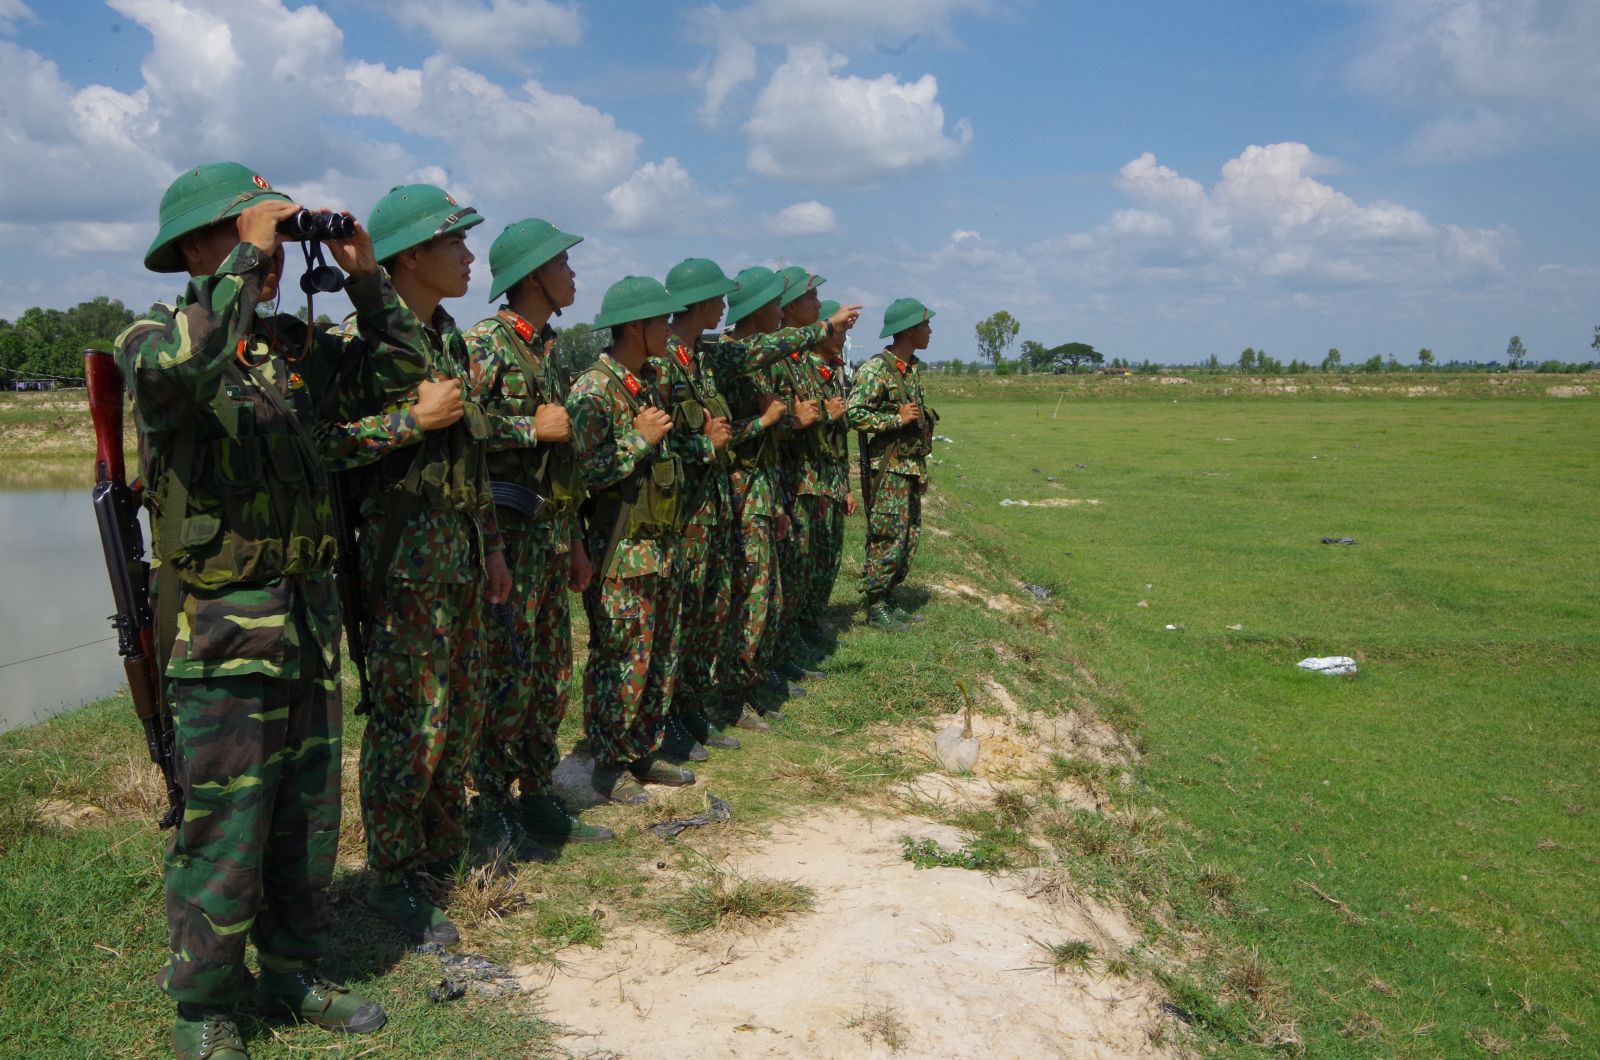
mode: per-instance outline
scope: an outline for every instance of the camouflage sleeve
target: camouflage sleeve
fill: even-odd
[[[252,331],[263,280],[270,269],[270,260],[253,244],[241,243],[231,252],[214,275],[190,279],[181,307],[154,306],[150,316],[131,325],[116,340],[116,360],[136,403],[141,423],[148,432],[175,430],[214,399],[223,372],[239,345]]]
[[[586,483],[592,489],[601,489],[616,483],[631,475],[652,447],[634,426],[627,407],[613,396],[594,370],[588,370],[576,381],[567,400],[567,409],[571,422],[572,444]]]
[[[538,441],[533,417],[524,411],[535,404],[525,385],[518,388],[523,394],[520,400],[506,384],[508,375],[522,375],[514,354],[500,328],[486,323],[474,327],[465,333],[468,356],[467,384],[469,397],[484,408],[489,431],[486,441],[489,451],[534,447]]]
[[[410,397],[419,381],[427,377],[427,338],[424,328],[394,289],[386,271],[380,268],[375,273],[350,282],[346,290],[355,312],[346,322],[342,334],[348,353],[359,351],[367,366],[360,384],[368,400],[386,404]]]
[[[897,430],[903,426],[889,390],[882,377],[882,370],[877,361],[873,359],[861,368],[846,404],[846,418],[851,428],[869,433]]]
[[[755,335],[748,340],[745,362],[740,371],[750,373],[778,362],[796,352],[806,351],[820,344],[827,336],[827,327],[825,323],[820,322],[802,327],[783,328],[774,332]]]
[[[368,341],[360,307],[329,338],[339,344],[340,371],[324,413],[314,429],[324,462],[335,471],[367,465],[397,450],[420,443],[425,434],[413,412],[417,384],[429,378],[426,335],[384,277],[381,283],[382,312],[401,314],[411,322],[390,325],[393,333],[414,334],[417,345]],[[352,299],[368,300],[368,295],[352,294]],[[368,303],[368,316],[380,311]]]

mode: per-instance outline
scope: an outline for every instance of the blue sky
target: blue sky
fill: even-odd
[[[799,263],[827,277],[826,295],[868,303],[868,322],[895,296],[916,295],[938,311],[932,357],[973,357],[973,323],[1002,307],[1022,321],[1021,339],[1091,342],[1107,354],[1182,363],[1253,347],[1313,361],[1334,345],[1349,359],[1433,348],[1441,358],[1498,359],[1515,333],[1536,358],[1586,359],[1600,311],[1600,63],[1600,5],[1587,0],[1312,0],[1248,3],[1135,0],[1115,4],[1016,0],[728,0],[706,3],[528,0],[53,0],[0,0],[0,317],[108,293],[137,308],[176,291],[138,266],[163,187],[185,164],[227,158],[245,162],[306,203],[366,211],[393,183],[437,181],[483,211],[473,292],[450,308],[466,323],[489,311],[487,245],[505,223],[541,215],[588,238],[574,253],[581,298],[566,320],[589,319],[605,286],[629,272],[659,275],[684,256],[712,256],[730,272],[752,263]]]

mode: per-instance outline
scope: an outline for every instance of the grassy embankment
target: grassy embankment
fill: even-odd
[[[712,859],[774,818],[823,802],[881,802],[887,785],[924,766],[869,739],[875,724],[906,725],[957,707],[956,677],[990,673],[1033,708],[1092,710],[1124,727],[1144,753],[1127,787],[1090,758],[1059,757],[1052,770],[1106,792],[1103,812],[1078,810],[1038,793],[958,812],[979,864],[1062,863],[1082,885],[1117,896],[1140,918],[1148,943],[1131,954],[1094,954],[1107,970],[1138,964],[1165,978],[1200,1047],[1247,1054],[1271,1046],[1317,1055],[1584,1054],[1600,1046],[1595,929],[1600,742],[1593,660],[1600,620],[1585,563],[1595,550],[1597,403],[1544,399],[1544,387],[1585,380],[1408,379],[1389,395],[1328,390],[1254,397],[1278,382],[936,381],[942,443],[916,584],[958,580],[1025,599],[1019,579],[1056,590],[1043,606],[1003,613],[935,594],[914,639],[849,629],[828,679],[782,732],[708,764],[704,786],[734,802],[735,825],[680,841]],[[0,990],[0,1037],[25,1052],[159,1053],[168,1010],[149,980],[164,947],[152,790],[125,700],[115,699],[0,739],[0,947],[9,971]],[[565,944],[604,944],[611,923],[635,917],[702,923],[718,910],[685,909],[681,879],[641,867],[678,857],[643,826],[698,799],[687,791],[666,807],[595,812],[620,827],[624,841],[519,872],[510,888],[462,887],[468,947],[501,960],[550,959]],[[549,1033],[527,1002],[427,1003],[438,963],[409,953],[359,910],[358,836],[351,814],[338,893],[343,945],[334,968],[381,997],[395,1015],[379,1044],[388,1053],[475,1055],[536,1049]],[[269,1057],[329,1044],[320,1032],[254,1025],[252,1050]],[[1299,657],[1340,653],[1361,659],[1361,676],[1344,680],[1295,672]],[[91,804],[106,812],[69,828],[58,812]],[[1403,397],[1414,385],[1441,385],[1451,397]],[[852,597],[847,579],[835,599],[841,619]],[[1357,546],[1320,545],[1322,536],[1358,538]]]

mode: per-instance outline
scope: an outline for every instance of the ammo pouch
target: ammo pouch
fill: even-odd
[[[685,503],[687,488],[682,459],[663,442],[655,447],[650,458],[619,484],[593,493],[592,526],[611,526],[597,569],[605,576],[612,568],[618,543],[625,540],[653,540],[679,536],[688,520]],[[609,366],[601,365],[617,384],[612,390],[636,416],[641,408]]]
[[[576,510],[586,496],[586,488],[570,442],[550,442],[537,444],[531,452],[526,449],[504,450],[488,454],[487,459],[490,474],[496,485],[502,482],[526,492],[503,490],[497,494],[495,503],[536,521],[545,521],[564,513]],[[502,316],[492,318],[513,351],[517,367],[530,387],[537,383],[540,396],[548,403],[561,404],[561,387],[556,368],[548,357],[535,361],[531,348]],[[544,503],[531,514],[523,511],[530,493],[542,498]],[[492,406],[502,401],[498,379],[488,401]],[[533,409],[511,407],[504,409],[509,414],[530,415]],[[499,496],[519,498],[522,503],[502,503]]]
[[[325,474],[304,426],[292,417],[311,411],[290,412],[279,394],[264,391],[276,385],[252,369],[248,375],[235,364],[228,365],[211,407],[175,433],[159,457],[146,450],[145,478],[154,484],[151,499],[154,541],[159,556],[185,585],[206,589],[332,569],[337,551]]]

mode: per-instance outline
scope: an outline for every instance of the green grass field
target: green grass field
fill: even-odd
[[[1239,878],[1233,916],[1201,919],[1217,936],[1255,950],[1311,1055],[1452,1055],[1505,1046],[1519,1054],[1600,1047],[1597,979],[1600,769],[1600,605],[1590,567],[1600,541],[1600,407],[1594,401],[1280,398],[1178,400],[1146,390],[1146,400],[1062,402],[1037,384],[1006,400],[947,401],[942,424],[948,528],[1025,579],[1063,588],[1072,618],[1061,626],[1061,647],[1117,688],[1150,749],[1139,776],[1157,803],[1187,825],[1183,857],[1224,867]],[[1299,658],[1335,653],[1361,660],[1356,680],[1300,673]],[[1074,507],[999,506],[1007,498],[1100,500]],[[1320,538],[1349,536],[1356,546],[1322,545]]]
[[[1600,1049],[1596,907],[1600,894],[1600,715],[1600,616],[1591,567],[1600,539],[1600,401],[1546,399],[1540,385],[1440,382],[1448,397],[1336,391],[1286,394],[1221,379],[1170,386],[1033,379],[932,381],[941,435],[913,592],[955,580],[1031,603],[1012,613],[934,591],[914,637],[848,627],[828,678],[779,733],[708,763],[700,786],[666,807],[597,810],[623,838],[517,874],[524,898],[468,920],[467,946],[501,960],[546,959],[564,943],[603,944],[618,920],[686,918],[681,875],[668,888],[643,868],[691,848],[715,859],[777,818],[823,802],[871,802],[917,766],[869,738],[885,724],[911,726],[958,707],[956,680],[991,674],[1041,712],[1087,707],[1126,730],[1143,753],[1122,786],[1089,761],[1059,760],[1058,772],[1104,782],[1116,809],[1103,816],[1016,797],[958,817],[983,865],[1056,863],[1133,911],[1148,939],[1136,952],[1092,958],[1159,976],[1189,1022],[1192,1048],[1236,1056],[1278,1051],[1314,1056],[1592,1055]],[[159,1055],[170,1011],[151,980],[164,949],[158,851],[131,710],[116,698],[0,740],[0,1038],[22,1054]],[[550,1031],[527,1001],[434,1005],[421,998],[438,962],[405,951],[357,907],[361,874],[347,870],[337,883],[343,945],[335,969],[380,997],[395,1015],[377,1045],[386,1055],[522,1055],[542,1049]],[[644,826],[691,803],[705,787],[734,804],[734,825],[667,844]],[[340,1044],[320,1032],[253,1025],[254,1055],[287,1056]],[[835,618],[854,621],[859,516],[835,601]],[[1301,657],[1352,654],[1361,674],[1343,680],[1296,671]],[[65,827],[40,808],[47,798],[109,811],[87,827]],[[1020,581],[1053,590],[1036,609]]]

